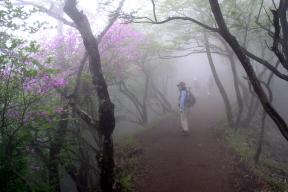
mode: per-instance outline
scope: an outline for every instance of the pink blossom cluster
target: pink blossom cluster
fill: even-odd
[[[141,55],[140,46],[144,41],[144,35],[136,30],[130,25],[118,23],[115,23],[108,31],[103,38],[99,46],[100,54],[104,64],[103,69],[106,73],[111,73],[115,77],[121,77],[128,68],[131,63],[137,60]]]
[[[20,121],[25,124],[28,124],[36,120],[37,119],[42,119],[46,121],[51,122],[52,120],[52,116],[46,112],[44,111],[32,111],[26,112],[24,115],[21,111],[20,113],[21,110],[16,108],[11,108],[13,109],[8,110],[6,114],[7,118],[14,121]]]
[[[43,67],[48,68],[57,69],[59,72],[53,75],[38,72],[37,76],[32,78],[27,78],[24,83],[24,87],[27,92],[32,92],[36,94],[42,95],[56,88],[64,88],[67,84],[67,80],[71,73],[75,73],[75,69],[77,69],[84,51],[82,41],[78,32],[68,31],[62,36],[59,35],[47,40],[41,44],[41,51],[33,55],[33,58],[43,65]],[[140,55],[139,46],[143,43],[144,39],[143,34],[137,31],[130,25],[115,23],[104,36],[99,46],[100,53],[103,63],[103,71],[110,74],[115,77],[120,76],[128,69],[129,64],[137,59]],[[52,58],[52,63],[46,62],[46,61],[48,57]],[[61,51],[62,57],[58,56]],[[33,63],[28,64],[33,66]],[[63,59],[60,62],[59,59]]]
[[[83,54],[83,46],[79,34],[73,31],[69,31],[62,35],[58,35],[50,39],[45,39],[41,44],[41,48],[39,52],[32,55],[33,59],[38,61],[44,70],[39,70],[37,76],[32,78],[26,78],[24,83],[24,87],[27,92],[31,92],[42,95],[56,88],[63,88],[67,85],[68,81],[68,76],[75,72],[75,68],[73,69],[75,63],[79,64],[80,57],[78,56]],[[56,74],[54,71],[53,75],[46,72],[45,73],[45,69],[50,69],[58,72]],[[34,64],[30,62],[28,65],[33,66]]]
[[[60,77],[52,77],[48,75],[42,75],[44,76],[39,76],[32,78],[27,78],[24,84],[24,87],[25,91],[29,92],[33,92],[35,94],[42,95],[56,88],[63,88],[67,85],[67,81],[64,78]]]
[[[144,35],[136,30],[130,25],[118,23],[115,23],[106,33],[102,39],[99,45],[99,50],[101,58],[103,65],[103,70],[106,74],[110,74],[115,77],[116,76],[120,76],[127,70],[128,66],[140,56],[140,51],[139,46],[143,43],[144,39]],[[52,57],[53,63],[47,66],[61,70],[59,74],[62,78],[66,78],[78,68],[80,61],[84,52],[84,48],[80,34],[74,31],[68,31],[62,36],[56,36],[42,43],[42,50],[37,57],[38,57],[38,60],[44,60],[42,58]],[[62,57],[58,57],[61,51]],[[63,59],[60,62],[59,59]]]
[[[40,45],[42,45],[41,56],[39,57],[45,58],[49,57],[48,56],[52,58],[53,62],[50,66],[59,69],[66,69],[75,65],[75,63],[78,64],[80,59],[80,55],[83,55],[84,49],[80,34],[75,31],[70,30],[65,33],[66,34],[54,36],[53,38],[47,40],[47,39]]]
[[[120,54],[123,56],[127,57],[129,59],[136,59],[139,53],[139,45],[143,43],[144,38],[143,34],[133,29],[131,25],[123,24],[119,23],[115,23],[108,31],[104,36],[99,46],[100,54],[105,57],[105,54],[109,54],[109,52],[112,49],[116,50]]]

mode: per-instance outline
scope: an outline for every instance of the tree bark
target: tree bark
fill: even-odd
[[[103,142],[101,158],[99,158],[100,174],[100,182],[102,191],[109,192],[113,192],[114,176],[114,150],[112,136],[115,126],[114,105],[111,101],[108,90],[107,85],[102,72],[100,55],[98,48],[98,43],[92,32],[88,18],[81,12],[76,8],[76,0],[66,0],[64,8],[65,13],[73,20],[77,27],[82,37],[89,59],[89,65],[90,71],[92,78],[92,82],[96,89],[97,95],[99,102],[99,127],[100,133],[103,137]]]

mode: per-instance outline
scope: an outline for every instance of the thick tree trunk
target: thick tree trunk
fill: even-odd
[[[76,0],[66,0],[64,8],[65,13],[74,21],[82,37],[89,59],[89,65],[90,71],[92,78],[92,83],[94,84],[97,94],[99,102],[99,127],[100,133],[103,137],[102,153],[99,164],[100,172],[100,182],[102,191],[107,192],[113,192],[114,176],[114,152],[112,136],[115,126],[114,105],[111,101],[108,91],[107,85],[102,72],[100,56],[98,48],[98,43],[92,32],[89,21],[86,16],[76,8]]]
[[[220,79],[217,73],[212,57],[208,39],[207,32],[204,31],[204,42],[207,56],[208,60],[211,70],[213,76],[219,91],[222,97],[225,107],[227,119],[228,122],[230,127],[233,128],[234,126],[233,118],[232,114],[232,110],[230,102],[228,96]]]
[[[237,40],[229,31],[226,25],[219,5],[218,0],[209,0],[213,14],[218,25],[220,34],[232,48],[234,52],[237,56],[246,72],[255,92],[260,100],[261,103],[264,109],[270,117],[271,117],[278,127],[280,131],[287,141],[288,139],[288,128],[286,123],[270,103],[268,99],[266,94],[260,84],[250,62],[250,61],[243,51]]]

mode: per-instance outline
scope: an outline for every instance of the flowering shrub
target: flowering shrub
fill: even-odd
[[[35,41],[29,41],[15,35],[18,30],[24,31],[31,30],[25,21],[30,15],[21,8],[12,6],[9,0],[5,0],[4,6],[0,5],[0,79],[0,127],[1,131],[0,140],[0,175],[6,180],[0,183],[1,190],[9,192],[20,191],[51,191],[50,189],[47,173],[49,163],[46,162],[49,156],[49,148],[55,139],[53,137],[59,127],[63,115],[66,111],[62,99],[56,91],[72,91],[68,89],[74,87],[75,77],[75,73],[78,69],[84,52],[83,44],[79,34],[71,30],[66,32],[62,36],[58,36],[48,39],[43,37],[39,44]],[[123,78],[128,69],[130,64],[136,61],[140,54],[139,48],[144,39],[142,34],[133,29],[132,26],[116,23],[109,30],[102,39],[99,48],[103,69],[106,79],[112,81],[118,78]],[[24,178],[29,181],[29,185],[22,180]],[[38,28],[33,28],[34,33]],[[30,186],[34,190],[28,190]],[[14,19],[18,20],[16,23]]]
[[[106,80],[109,76],[111,80],[124,78],[125,74],[133,62],[134,62],[140,57],[141,53],[140,47],[144,40],[144,35],[136,30],[130,25],[115,23],[108,31],[103,38],[99,45],[99,49],[102,60],[103,66],[103,71],[105,72]]]

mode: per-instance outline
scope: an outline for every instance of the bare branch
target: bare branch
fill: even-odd
[[[162,24],[166,23],[170,21],[177,20],[189,21],[194,23],[200,26],[213,32],[218,32],[218,29],[213,27],[207,26],[209,25],[204,24],[197,20],[190,17],[184,16],[185,17],[179,16],[172,16],[174,17],[169,17],[161,21],[156,21],[151,19],[147,17],[132,17],[133,21],[131,22],[136,23],[143,23],[158,24]],[[142,20],[142,19],[146,19],[147,20]]]
[[[63,22],[65,24],[74,28],[76,28],[76,25],[72,22],[67,20],[61,16],[51,10],[52,9],[47,9],[47,8],[36,3],[35,2],[22,0],[16,0],[22,5],[31,5],[37,8],[41,11],[47,14],[55,19],[56,19]]]
[[[259,22],[260,14],[263,7],[264,1],[265,0],[262,0],[261,3],[258,14],[256,18],[256,22]]]
[[[130,22],[137,23],[143,23],[158,24],[162,24],[166,23],[170,21],[177,20],[181,20],[188,21],[192,22],[196,24],[213,32],[218,32],[218,29],[213,27],[211,27],[197,20],[187,16],[177,16],[169,17],[161,21],[158,21],[156,13],[155,3],[154,0],[151,0],[153,8],[153,10],[154,20],[148,17],[136,17],[129,15],[124,15],[121,17],[128,19],[130,19]]]
[[[155,4],[154,0],[151,0],[153,8],[153,11],[155,22],[157,22],[157,18],[156,13]]]
[[[207,51],[205,50],[193,50],[193,51],[180,55],[164,56],[159,55],[159,58],[162,59],[171,59],[184,57],[194,54],[200,54],[207,53]],[[227,53],[218,51],[210,51],[211,54],[216,54],[227,57],[228,55]]]
[[[220,34],[227,42],[231,47],[237,56],[246,72],[255,92],[257,95],[264,109],[269,115],[273,120],[286,140],[288,141],[288,127],[285,121],[284,120],[271,104],[268,99],[267,95],[264,91],[257,77],[249,59],[243,50],[236,38],[232,35],[227,27],[219,5],[218,0],[209,0],[211,8],[212,11],[215,19],[218,25]]]
[[[266,67],[271,71],[277,76],[282,79],[288,81],[288,75],[286,75],[277,70],[277,68],[276,68],[267,61],[259,57],[254,54],[243,48],[244,49],[242,49],[247,56],[252,59],[265,66]]]
[[[100,34],[97,38],[98,42],[100,43],[103,37],[107,32],[110,28],[115,22],[119,16],[119,14],[124,4],[125,0],[121,0],[117,8],[114,12],[114,16],[109,20],[108,24]]]

